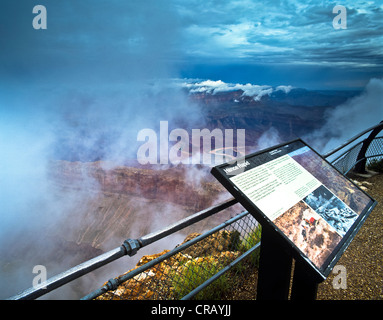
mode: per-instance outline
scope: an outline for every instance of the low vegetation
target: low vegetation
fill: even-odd
[[[180,299],[210,278],[219,270],[223,268],[227,265],[227,261],[204,259],[200,258],[187,261],[181,272],[175,272],[172,278],[172,286],[175,299]],[[210,300],[217,300],[227,296],[237,287],[244,283],[248,274],[258,268],[259,262],[260,250],[259,248],[245,259],[237,264],[230,270],[222,275],[217,279],[197,294],[193,299]],[[250,249],[260,242],[261,234],[261,225],[258,225],[256,229],[250,233],[241,240],[238,232],[231,233],[232,244],[231,248],[233,252],[237,252],[237,257]]]

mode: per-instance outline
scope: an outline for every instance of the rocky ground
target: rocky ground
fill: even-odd
[[[337,265],[341,265],[346,268],[347,276],[347,289],[333,289],[333,282],[336,275],[332,274],[319,286],[318,295],[318,299],[343,300],[351,300],[355,299],[362,300],[366,300],[383,299],[383,206],[383,175],[381,174],[367,179],[359,178],[354,178],[362,183],[366,190],[378,203],[348,248],[340,259]]]

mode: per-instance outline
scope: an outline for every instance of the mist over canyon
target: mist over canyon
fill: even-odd
[[[160,121],[168,122],[169,131],[180,128],[188,132],[190,136],[193,129],[207,129],[211,131],[218,129],[245,130],[247,151],[254,151],[273,144],[269,142],[264,143],[262,138],[283,141],[305,136],[322,128],[331,113],[335,108],[361,93],[360,91],[310,91],[290,86],[273,87],[264,85],[241,84],[228,84],[221,81],[199,81],[175,79],[165,84],[151,83],[146,88],[146,92],[141,91],[119,97],[111,97],[112,102],[88,96],[87,94],[75,95],[65,102],[61,116],[54,119],[54,124],[59,129],[60,134],[54,134],[53,157],[62,160],[85,162],[103,160],[118,162],[134,166],[137,161],[137,150],[142,143],[137,140],[137,133],[143,129],[153,129],[160,136]]]
[[[96,92],[91,88],[87,93],[70,90],[56,93],[37,103],[34,111],[26,114],[17,109],[5,116],[1,149],[7,151],[2,157],[1,203],[4,214],[0,232],[0,279],[1,283],[0,298],[6,298],[32,285],[33,265],[46,265],[50,277],[88,259],[118,246],[127,238],[141,237],[231,196],[210,175],[210,166],[202,163],[141,165],[137,160],[137,150],[145,142],[137,141],[137,132],[146,128],[154,130],[160,139],[160,121],[167,121],[171,130],[179,128],[191,133],[193,129],[245,130],[245,153],[253,152],[300,136],[320,152],[326,151],[365,128],[382,120],[381,100],[383,93],[383,80],[372,78],[363,91],[311,91],[286,85],[276,86],[224,83],[223,81],[174,79],[167,84],[155,82],[139,89],[109,88]],[[71,298],[78,298],[101,285],[105,280],[129,269],[132,263],[126,261],[111,269],[107,269],[64,290]],[[228,211],[211,218],[198,227],[199,232],[227,219],[234,212]],[[171,239],[167,246],[172,248],[194,229],[189,229]],[[47,298],[64,298],[64,293],[58,293]],[[190,136],[189,151],[194,146]],[[193,158],[201,155],[189,153]],[[212,142],[212,154],[216,144]],[[158,248],[147,248],[155,252]]]

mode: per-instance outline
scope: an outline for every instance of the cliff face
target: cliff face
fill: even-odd
[[[188,167],[175,167],[163,170],[154,170],[131,167],[117,167],[108,169],[106,164],[101,162],[92,162],[88,163],[61,161],[56,161],[51,163],[51,175],[57,184],[64,187],[86,188],[103,192],[126,195],[135,196],[151,200],[162,201],[188,207],[188,208],[199,211],[211,205],[213,201],[220,193],[224,191],[223,187],[213,180],[208,181],[207,174],[204,168]],[[198,176],[205,177],[199,180]]]
[[[277,129],[281,137],[287,140],[310,133],[314,129],[319,129],[324,124],[325,114],[334,106],[343,101],[341,98],[327,95],[299,90],[294,90],[288,95],[280,93],[269,96],[263,96],[261,100],[256,101],[251,97],[243,96],[243,91],[236,91],[213,94],[203,93],[195,93],[190,96],[191,100],[196,102],[204,107],[203,111],[206,121],[206,126],[211,129],[216,128],[246,129],[246,146],[256,146],[258,138],[266,131],[272,127]],[[311,97],[315,97],[315,103]],[[293,100],[290,96],[294,96]]]
[[[54,232],[59,232],[65,240],[81,244],[87,244],[95,248],[108,249],[121,243],[124,239],[139,237],[164,227],[212,205],[224,190],[218,183],[205,177],[204,169],[195,167],[183,168],[175,167],[164,170],[159,170],[130,167],[112,167],[103,162],[94,162],[88,163],[61,161],[51,162],[50,174],[62,197],[67,197],[66,190],[71,194],[79,194],[75,197],[76,204],[63,223],[60,230]],[[202,223],[206,224],[213,223],[208,219]],[[197,175],[201,175],[205,179],[200,179]]]

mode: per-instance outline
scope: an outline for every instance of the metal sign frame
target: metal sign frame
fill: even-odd
[[[313,283],[318,283],[326,279],[330,272],[351,242],[376,204],[376,201],[349,179],[343,175],[324,158],[301,139],[296,139],[289,142],[277,145],[267,149],[247,155],[233,162],[225,163],[212,168],[211,172],[217,179],[263,226],[262,240],[271,239],[277,247],[295,260],[302,272],[312,274]],[[317,181],[307,183],[307,185],[320,182],[320,186],[310,193],[310,198],[306,195],[304,200],[319,199],[321,195],[314,199],[315,192],[329,191],[340,200],[339,207],[331,208],[334,217],[348,214],[354,218],[344,218],[344,221],[348,221],[347,230],[344,223],[338,230],[336,224],[330,225],[333,221],[325,215],[328,210],[311,207],[316,213],[322,210],[321,221],[311,218],[308,223],[328,224],[331,231],[341,238],[331,249],[330,253],[325,257],[323,263],[320,265],[302,251],[302,246],[296,243],[275,222],[278,217],[285,215],[286,211],[281,214],[274,219],[270,218],[270,213],[266,213],[265,207],[261,208],[262,194],[260,195],[260,188],[254,187],[263,179],[269,178],[265,175],[254,173],[248,182],[245,178],[250,175],[249,171],[264,165],[269,167],[275,163],[276,168],[283,159],[293,169],[295,162],[299,163],[296,167],[305,170],[303,177],[309,178],[311,174]],[[283,182],[294,180],[295,173],[291,173],[292,178],[287,177],[290,173],[279,168],[280,172]],[[350,196],[350,191],[356,199],[351,199],[353,206],[357,200],[358,208],[350,208],[345,203],[350,201],[340,195]],[[245,183],[239,182],[241,173]],[[302,162],[305,156],[306,152],[306,163]],[[284,195],[276,193],[275,197]],[[325,180],[332,178],[337,181]],[[339,208],[344,211],[339,214]],[[263,186],[267,193],[267,186]],[[262,260],[262,246],[261,248],[261,262]],[[302,191],[295,190],[298,194]],[[247,190],[253,190],[252,194]],[[339,201],[336,199],[330,198],[334,201]],[[269,189],[274,187],[270,184]],[[302,277],[296,275],[297,279]],[[253,186],[251,181],[255,181]],[[308,204],[301,199],[303,203]],[[293,159],[292,163],[289,158]],[[296,160],[300,159],[301,163]]]

